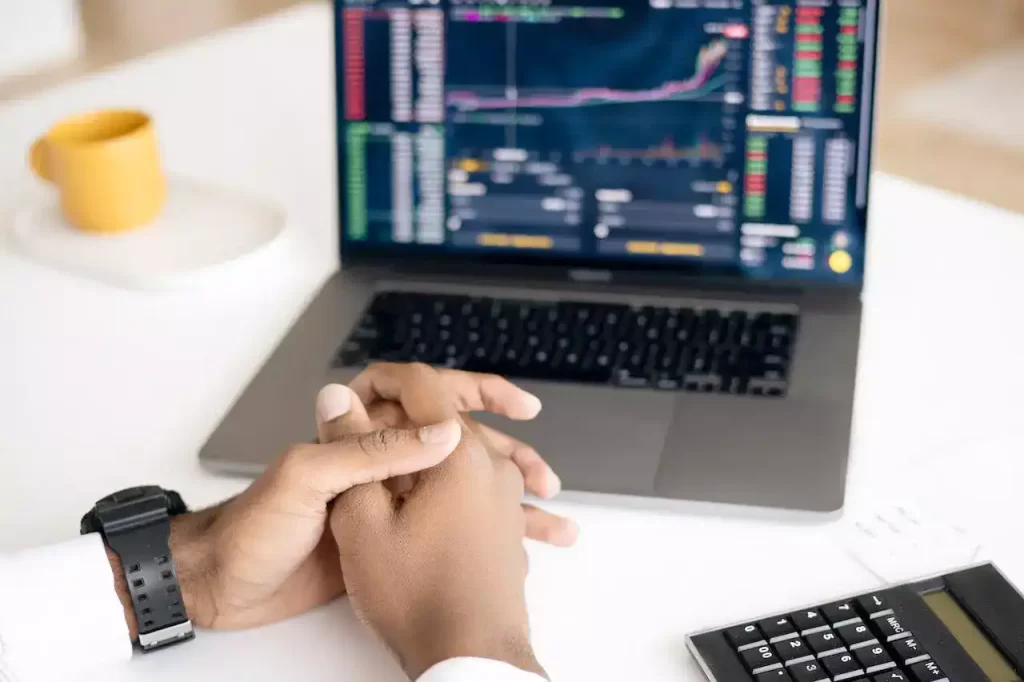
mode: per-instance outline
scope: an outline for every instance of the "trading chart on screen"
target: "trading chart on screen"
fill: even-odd
[[[672,260],[732,264],[755,276],[794,274],[858,277],[863,246],[872,76],[875,0],[594,0],[585,4],[548,0],[347,0],[339,4],[339,110],[346,240],[354,242],[432,247],[455,252],[519,252],[593,259]]]

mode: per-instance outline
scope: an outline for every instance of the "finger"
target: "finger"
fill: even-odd
[[[576,542],[579,532],[579,527],[574,521],[551,513],[532,505],[524,504],[523,509],[526,519],[526,537],[558,547],[570,547]]]
[[[477,422],[470,422],[471,428],[500,455],[510,458],[522,473],[528,492],[543,498],[551,498],[561,491],[561,480],[534,448],[502,432]]]
[[[305,507],[310,513],[324,513],[329,502],[352,487],[385,480],[394,476],[413,473],[436,465],[445,459],[458,445],[461,434],[461,425],[453,419],[445,422],[413,430],[387,429],[366,433],[346,435],[333,443],[292,447],[278,462],[271,478],[271,495],[274,503],[292,509]]]
[[[367,409],[371,423],[377,428],[406,428],[411,426],[409,420],[401,406],[394,402],[388,402],[380,401]]]
[[[541,401],[535,396],[500,376],[449,369],[443,369],[438,371],[442,382],[454,401],[459,412],[486,411],[517,420],[529,420],[535,418],[542,408]]]
[[[374,430],[363,402],[348,388],[338,384],[329,384],[321,389],[317,397],[316,405],[318,438],[320,443],[329,443],[340,439],[346,435]]]
[[[371,366],[354,379],[348,386],[367,407],[381,400],[398,402],[412,422],[417,425],[440,424],[456,417],[457,411],[436,370],[421,363],[402,364],[394,363],[379,363]]]
[[[340,547],[358,546],[358,534],[368,532],[380,535],[381,527],[393,518],[396,508],[395,503],[405,497],[416,481],[415,472],[438,465],[444,458],[440,460],[423,462],[424,466],[391,468],[387,471],[380,471],[373,481],[354,486],[339,495],[333,503],[329,519],[331,530]],[[418,439],[432,443],[442,443],[447,457],[458,447],[462,433],[462,424],[455,419],[441,424],[416,430]],[[385,429],[371,434],[359,436],[362,449],[368,449],[370,445],[381,446],[387,433],[410,433],[409,430]],[[375,436],[367,441],[367,435]]]

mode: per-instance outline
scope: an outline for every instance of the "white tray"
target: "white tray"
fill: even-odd
[[[227,190],[208,186],[187,179],[168,177],[168,198],[162,214],[150,225],[126,232],[106,235],[87,233],[71,227],[62,215],[56,190],[26,199],[13,211],[8,224],[7,240],[12,250],[29,259],[69,273],[129,288],[162,289],[198,284],[230,264],[236,264],[262,251],[281,236],[286,224],[284,212],[272,204]]]

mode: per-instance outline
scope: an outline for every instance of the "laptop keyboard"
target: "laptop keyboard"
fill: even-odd
[[[780,397],[785,395],[798,329],[797,315],[725,310],[634,306],[575,301],[535,301],[396,292],[378,293],[336,356],[336,366],[360,366],[373,361],[414,362],[502,375],[514,380],[527,378],[639,388]]]

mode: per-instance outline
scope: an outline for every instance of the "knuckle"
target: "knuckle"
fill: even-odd
[[[311,445],[293,445],[288,448],[279,459],[275,474],[275,478],[287,485],[304,480],[306,465],[309,459]]]
[[[364,454],[371,456],[378,455],[387,452],[395,447],[401,440],[400,432],[393,429],[384,429],[373,432],[360,435],[357,440],[358,445]]]
[[[407,365],[407,371],[412,375],[416,377],[425,377],[434,375],[436,372],[433,368],[426,364],[421,362],[414,362]]]
[[[285,450],[280,459],[279,468],[283,470],[292,470],[299,466],[300,462],[307,457],[309,445],[292,445]]]

